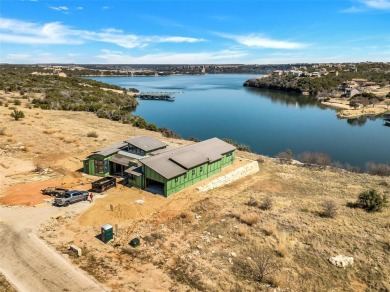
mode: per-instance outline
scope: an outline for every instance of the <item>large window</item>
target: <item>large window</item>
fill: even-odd
[[[103,174],[104,172],[104,161],[102,160],[94,160],[95,173]]]

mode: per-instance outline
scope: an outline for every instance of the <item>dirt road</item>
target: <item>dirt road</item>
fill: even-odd
[[[42,241],[34,232],[42,222],[59,212],[59,208],[49,205],[41,207],[15,207],[9,208],[0,206],[0,231],[1,237],[0,262],[0,272],[21,292],[34,291],[107,291],[94,281],[88,277],[85,273],[71,265],[68,261],[53,250]],[[86,208],[90,204],[87,202],[81,202],[70,206],[66,209],[78,212]]]

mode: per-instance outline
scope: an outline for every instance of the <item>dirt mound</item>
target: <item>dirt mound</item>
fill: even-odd
[[[31,206],[45,202],[44,199],[49,199],[52,197],[42,194],[42,190],[48,187],[52,187],[56,186],[66,188],[71,188],[76,189],[85,190],[89,189],[90,185],[83,180],[78,179],[70,177],[57,178],[44,181],[33,182],[24,184],[18,184],[7,187],[4,192],[4,196],[0,198],[0,203],[7,205],[20,205]]]

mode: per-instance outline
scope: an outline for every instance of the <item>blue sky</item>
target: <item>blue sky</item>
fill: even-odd
[[[177,64],[220,64],[224,63],[257,64],[266,64],[312,62],[335,62],[390,61],[390,0],[239,0],[195,0],[163,0],[0,0],[0,63],[70,63]]]

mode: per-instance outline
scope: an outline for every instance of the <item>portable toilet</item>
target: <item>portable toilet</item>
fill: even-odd
[[[113,239],[113,227],[111,225],[107,224],[101,227],[101,240],[105,243],[106,243]]]

